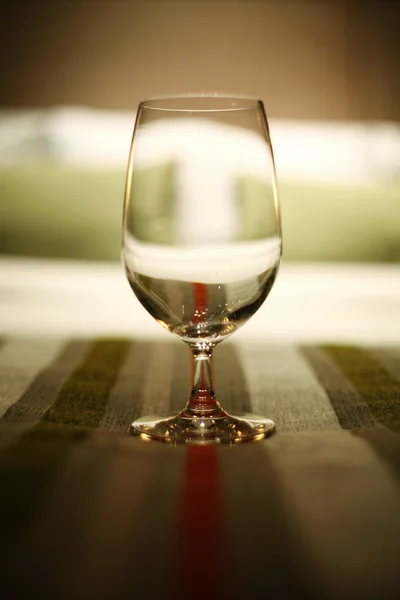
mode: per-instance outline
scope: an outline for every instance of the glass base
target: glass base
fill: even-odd
[[[216,418],[197,417],[191,418],[176,415],[162,418],[154,416],[143,417],[133,422],[130,434],[137,435],[144,439],[152,439],[172,444],[187,443],[207,444],[212,443],[226,443],[231,444],[261,440],[275,431],[275,425],[273,421],[264,417],[247,413],[226,414],[222,417]]]

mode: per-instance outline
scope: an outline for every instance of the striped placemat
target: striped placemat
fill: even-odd
[[[264,442],[233,447],[201,446],[171,447],[156,443],[147,443],[127,435],[131,422],[140,415],[181,409],[190,387],[190,354],[183,343],[120,339],[2,339],[0,349],[0,512],[2,516],[0,597],[101,598],[242,598],[254,593],[285,598],[397,598],[400,587],[400,487],[400,348],[269,345],[223,343],[214,354],[214,381],[219,400],[226,409],[258,412],[274,419],[278,433]]]

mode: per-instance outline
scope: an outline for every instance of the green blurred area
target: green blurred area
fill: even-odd
[[[130,198],[134,200],[136,209],[134,214],[129,214],[135,218],[129,223],[130,229],[136,239],[141,241],[159,244],[173,244],[174,225],[172,216],[175,191],[176,163],[172,162],[167,162],[162,164],[135,170],[131,185]]]
[[[47,164],[27,167],[3,168],[0,172],[0,254],[9,255],[102,261],[115,261],[120,259],[120,248],[125,172],[121,170],[84,170]],[[400,182],[382,184],[378,187],[360,187],[280,183],[284,244],[284,258],[288,261],[400,262]]]

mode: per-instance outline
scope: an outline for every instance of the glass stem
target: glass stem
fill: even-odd
[[[193,357],[193,384],[189,400],[186,405],[184,410],[180,415],[189,418],[203,417],[210,418],[219,418],[226,415],[215,398],[212,382],[212,351],[199,351],[196,349],[192,349]]]

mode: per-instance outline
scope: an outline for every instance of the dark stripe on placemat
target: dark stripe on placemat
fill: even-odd
[[[118,600],[132,596],[139,598],[159,598],[164,597],[171,573],[171,537],[175,534],[176,497],[183,456],[181,449],[176,450],[159,444],[149,444],[124,436],[98,432],[92,434],[88,442],[72,452],[59,479],[50,503],[20,547],[19,561],[15,563],[14,574],[18,568],[24,575],[24,581],[15,583],[11,577],[7,578],[13,589],[29,591],[31,597],[42,597],[59,598]]]
[[[387,428],[382,426],[378,426],[373,428],[362,428],[354,430],[354,434],[361,437],[367,441],[381,458],[387,462],[397,478],[400,478],[400,438],[397,433],[391,431]]]
[[[128,433],[133,420],[140,417],[142,409],[143,387],[152,349],[154,342],[147,342],[140,340],[134,341],[131,345],[126,359],[121,369],[116,383],[111,393],[106,405],[104,414],[99,427],[112,431]]]
[[[335,346],[327,345],[322,348],[349,380],[368,406],[375,420],[395,431],[400,431],[400,383],[396,380],[384,369],[380,363],[365,350],[351,346]]]
[[[64,384],[56,400],[41,418],[45,422],[77,426],[94,427],[98,426],[103,418],[108,398],[122,364],[126,357],[129,349],[129,342],[125,340],[99,340],[93,343],[83,363],[75,369],[71,376]]]
[[[110,600],[124,600],[128,597],[151,598],[174,597],[168,594],[168,590],[178,591],[180,584],[174,576],[175,557],[176,523],[178,508],[178,493],[183,466],[185,447],[173,447],[159,443],[145,442],[137,438],[122,436],[119,439],[119,447],[115,453],[112,469],[104,483],[104,493],[107,497],[101,499],[100,509],[93,524],[93,536],[97,525],[99,530],[92,544],[95,560],[103,560],[103,586],[98,586],[98,591],[108,590],[104,597]],[[82,560],[90,562],[91,558],[82,554]],[[94,578],[96,574],[95,565],[90,567]],[[106,522],[106,529],[102,531],[102,522]]]
[[[233,344],[227,343],[216,348],[213,358],[214,364],[214,386],[217,398],[225,410],[232,411],[252,412],[251,400],[246,376],[236,347]]]
[[[169,406],[171,391],[171,382],[173,374],[173,364],[174,360],[172,344],[170,342],[158,341],[153,341],[149,347],[149,352],[148,359],[144,366],[144,371],[142,388],[140,396],[140,413],[142,416],[147,415],[164,415],[169,414]]]
[[[107,470],[107,455],[103,452],[96,452],[96,445],[90,443],[90,435],[88,431],[80,438],[69,438],[70,433],[76,435],[79,430],[70,428],[48,425],[42,425],[33,430],[37,440],[34,444],[32,432],[24,441],[30,440],[30,444],[25,450],[41,454],[44,447],[48,446],[48,456],[43,455],[41,467],[43,475],[48,479],[46,486],[40,480],[35,490],[35,481],[31,487],[31,499],[33,504],[28,520],[18,524],[21,530],[13,543],[12,552],[4,547],[3,574],[0,580],[0,597],[9,598],[31,597],[36,598],[60,598],[74,597],[69,590],[80,578],[79,569],[74,568],[74,578],[68,576],[69,569],[75,566],[74,561],[82,544],[82,534],[95,506],[99,480]],[[50,460],[54,461],[53,468],[50,467]],[[50,447],[50,436],[54,437]],[[28,508],[28,497],[25,503]]]
[[[296,531],[294,548],[302,546],[301,552],[305,567],[309,571],[319,590],[318,598],[374,600],[378,598],[398,598],[399,573],[398,542],[400,535],[400,502],[398,485],[382,462],[365,442],[348,430],[339,429],[334,431],[307,432],[294,435],[276,435],[266,443],[270,458],[286,493],[283,498],[288,500],[285,513]],[[274,528],[274,514],[269,514],[266,506],[265,513]],[[288,546],[282,538],[289,555],[293,554],[290,539]],[[265,476],[264,486],[268,481],[269,471]],[[299,593],[298,598],[308,597]]]
[[[38,425],[21,435],[16,443],[6,448],[0,455],[0,513],[3,517],[2,522],[2,532],[0,538],[0,556],[7,557],[13,550],[13,544],[17,543],[21,532],[35,516],[38,510],[42,508],[48,500],[56,478],[68,452],[73,445],[80,442],[86,438],[88,433],[83,429],[44,425]]]
[[[342,428],[347,429],[364,426],[371,426],[375,424],[375,420],[367,403],[364,402],[360,395],[351,383],[346,379],[342,373],[330,359],[328,355],[319,348],[308,346],[304,346],[299,349],[305,357],[315,373],[318,380],[323,387],[328,396],[340,424]]]
[[[169,351],[173,352],[174,358],[171,382],[171,389],[169,407],[172,413],[176,413],[182,410],[189,398],[192,384],[191,378],[192,370],[192,353],[188,346],[185,343],[181,342],[176,344],[171,344]]]
[[[26,431],[26,427],[22,425],[17,424],[13,424],[7,427],[3,426],[0,431],[0,454],[10,446],[14,444],[19,437]]]
[[[68,378],[71,372],[83,357],[87,347],[87,342],[83,341],[72,341],[66,345],[53,362],[36,376],[26,391],[17,402],[10,406],[0,420],[0,425],[8,427],[10,423],[33,424],[39,421],[42,416],[48,408],[54,402]]]
[[[181,483],[185,454],[185,446],[174,447],[159,443],[144,442],[138,439],[123,438],[126,451],[125,461],[134,463],[141,461],[148,466],[149,474],[144,478],[145,490],[140,492],[141,504],[137,509],[131,509],[131,514],[125,517],[134,521],[130,527],[124,554],[120,564],[121,584],[111,595],[110,600],[125,600],[130,596],[141,598],[172,598],[177,596],[180,585],[175,576],[176,553],[175,549],[177,516],[179,508],[179,491]],[[140,478],[132,476],[129,486],[132,492],[141,485]],[[126,511],[130,507],[126,502]],[[105,543],[105,552],[109,551]]]
[[[372,348],[368,348],[368,350],[396,380],[400,382],[400,347],[374,347]]]
[[[295,528],[296,512],[282,486],[279,475],[270,458],[267,441],[235,447],[219,448],[223,483],[224,503],[223,513],[228,523],[229,541],[234,563],[230,577],[232,581],[234,598],[262,597],[291,598],[318,598],[311,576],[313,565],[307,563]]]

